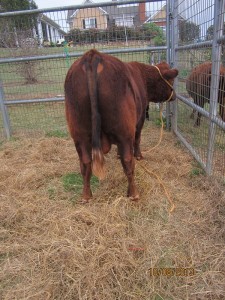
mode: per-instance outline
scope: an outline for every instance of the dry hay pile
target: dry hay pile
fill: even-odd
[[[161,145],[153,151],[145,155],[145,163],[151,171],[160,176],[173,200],[176,207],[173,213],[169,213],[170,205],[162,188],[154,176],[150,176],[136,163],[136,180],[142,199],[136,204],[125,197],[127,185],[120,163],[116,158],[116,150],[111,151],[107,159],[108,173],[107,177],[94,192],[94,198],[89,204],[83,205],[74,199],[73,192],[65,190],[62,183],[62,176],[68,173],[79,171],[79,164],[71,139],[43,138],[36,140],[22,139],[5,143],[0,149],[0,263],[0,299],[14,299],[83,299],[107,300],[122,299],[176,300],[189,299],[225,299],[225,251],[224,242],[225,238],[224,223],[225,210],[224,187],[214,180],[194,171],[196,167],[190,155],[185,152],[171,133],[165,133]],[[160,129],[146,126],[144,131],[143,148],[152,147],[158,138]],[[192,268],[194,273],[179,274],[178,268]],[[152,274],[153,267],[161,273]]]

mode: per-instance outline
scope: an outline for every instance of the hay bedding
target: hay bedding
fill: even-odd
[[[79,164],[71,139],[43,138],[36,140],[23,139],[5,143],[0,149],[0,220],[1,224],[0,239],[0,279],[1,299],[96,299],[123,299],[177,300],[186,299],[225,299],[225,272],[224,187],[217,182],[202,175],[190,176],[194,161],[177,143],[171,133],[165,133],[161,145],[153,152],[146,154],[145,164],[162,178],[176,206],[175,210],[172,214],[168,213],[170,207],[162,188],[154,177],[150,176],[136,163],[136,179],[142,199],[136,204],[125,198],[127,183],[115,151],[111,151],[107,159],[108,172],[107,179],[103,181],[94,193],[94,198],[87,206],[73,201],[73,193],[64,190],[61,178],[66,173],[79,172]],[[194,276],[151,276],[150,267],[164,268],[192,267],[196,270]],[[157,141],[159,134],[159,128],[144,128],[143,147],[146,149]]]

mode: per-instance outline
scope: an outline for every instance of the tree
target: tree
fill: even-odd
[[[192,22],[184,20],[180,20],[182,21],[179,21],[179,39],[182,43],[183,42],[193,41],[197,39],[198,40],[200,36],[200,26]]]
[[[154,23],[147,23],[143,25],[142,30],[145,36],[145,39],[153,40],[155,45],[156,46],[160,46],[165,45],[166,42],[165,35],[163,32],[162,28],[161,28]]]
[[[214,25],[212,25],[208,27],[206,34],[206,40],[212,40],[213,38],[214,29]],[[225,47],[223,42],[222,44],[221,59],[221,60],[223,64],[224,66],[225,64]],[[223,25],[223,35],[225,35],[225,22]]]
[[[165,35],[162,29],[154,23],[147,23],[143,25],[142,30],[143,34],[143,38],[146,40],[153,40],[155,46],[161,46],[166,44],[166,40]]]
[[[27,37],[32,37],[33,35],[32,31],[35,29],[36,25],[37,14],[29,14],[25,15],[21,15],[1,18],[0,29],[0,37],[1,35],[0,45],[4,47],[9,47],[18,46],[18,41]],[[38,8],[36,4],[33,0],[0,0],[1,12],[7,12],[16,11],[29,10]]]
[[[35,2],[36,1],[30,0],[0,0],[1,11],[7,12],[14,11],[20,11],[25,10],[36,9],[38,8]]]
[[[206,34],[206,40],[212,40],[213,38],[214,25],[212,25],[208,27]],[[223,36],[225,33],[225,22],[223,25]]]
[[[14,47],[19,47],[24,50],[18,53],[19,56],[31,56],[36,54],[37,48],[37,43],[34,37],[34,33],[36,29],[37,19],[38,14],[28,14],[23,15],[10,16],[1,18],[0,29],[0,46],[6,47],[10,49],[9,53],[12,52]],[[39,61],[25,61],[17,64],[15,66],[16,73],[21,75],[25,80],[25,84],[33,84],[38,81],[37,77],[40,64]],[[33,0],[0,0],[1,13],[2,12],[21,11],[34,9],[38,8],[36,4]]]

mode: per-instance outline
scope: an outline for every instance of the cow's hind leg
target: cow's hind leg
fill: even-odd
[[[197,114],[197,118],[194,125],[195,127],[199,127],[201,122],[201,114],[199,111]]]
[[[134,147],[134,157],[138,160],[144,159],[143,158],[140,148],[141,132],[145,119],[145,115],[144,113],[136,128],[135,138]]]
[[[148,121],[150,120],[149,113],[149,103],[146,108],[145,117]]]
[[[194,126],[196,127],[200,126],[201,120],[201,113],[199,112],[197,112],[197,116]],[[196,104],[200,106],[202,109],[204,106],[204,100],[201,98],[196,98],[198,99],[194,100],[195,104]]]
[[[139,195],[134,181],[134,171],[135,165],[133,153],[133,143],[131,142],[129,143],[123,143],[118,145],[118,149],[120,156],[121,161],[123,168],[128,180],[128,187],[127,196],[131,198],[131,200],[137,200],[139,199]]]
[[[190,115],[190,119],[194,119],[196,111],[194,108],[192,112]]]
[[[223,104],[219,103],[219,113],[223,121],[225,122],[225,98],[223,98]]]
[[[88,144],[80,143],[76,142],[75,145],[79,156],[81,173],[83,178],[83,188],[82,197],[84,201],[88,201],[92,196],[92,194],[90,185],[90,181],[92,173],[91,151],[91,146]]]

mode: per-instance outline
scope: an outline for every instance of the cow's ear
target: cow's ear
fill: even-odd
[[[178,70],[176,69],[169,69],[171,70],[167,70],[162,73],[164,74],[162,74],[164,78],[168,80],[170,79],[174,79],[178,74]]]

